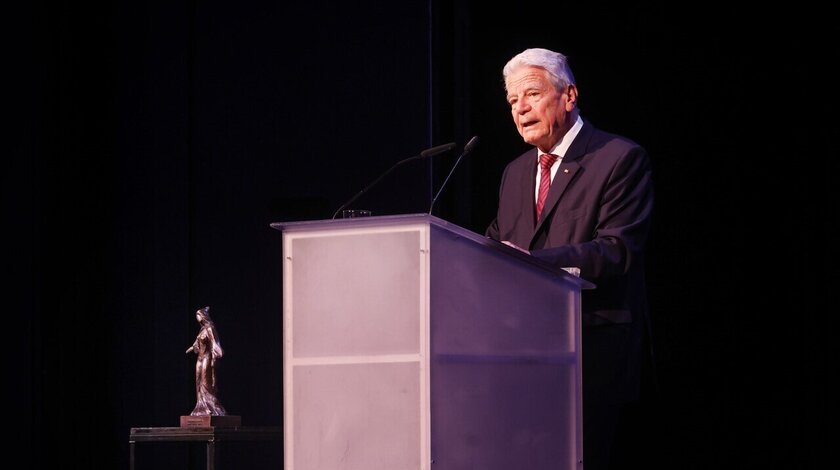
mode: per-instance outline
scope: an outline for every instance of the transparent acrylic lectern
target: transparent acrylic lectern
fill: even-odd
[[[528,255],[431,215],[418,214],[270,224],[282,233],[283,278],[284,470],[445,470],[582,469],[580,291],[594,286],[562,270],[551,268]]]

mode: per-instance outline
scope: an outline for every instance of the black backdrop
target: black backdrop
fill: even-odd
[[[827,14],[801,4],[795,13],[662,5],[582,6],[536,1],[523,6],[489,7],[483,2],[369,2],[362,6],[318,0],[307,2],[148,2],[105,6],[40,2],[11,6],[3,33],[7,49],[7,134],[2,176],[2,216],[6,258],[7,344],[3,358],[15,453],[31,468],[44,468],[55,457],[88,468],[126,467],[130,426],[174,426],[194,405],[192,357],[184,354],[198,330],[193,311],[209,304],[227,354],[219,366],[223,405],[249,425],[282,424],[280,233],[269,229],[270,222],[324,218],[393,163],[435,144],[481,138],[475,153],[462,162],[436,206],[436,215],[480,233],[491,219],[502,166],[525,148],[509,118],[499,70],[509,57],[527,47],[549,47],[569,55],[580,89],[583,114],[599,127],[632,137],[649,150],[656,169],[657,208],[648,266],[658,389],[635,436],[641,458],[663,468],[813,468],[829,446],[829,328],[834,312],[826,289],[836,278],[834,147],[836,89],[825,67],[837,61]],[[396,170],[354,205],[382,214],[425,211],[458,151]],[[192,456],[165,447],[145,450],[157,468],[183,468]],[[254,451],[236,468],[250,468],[279,457]]]

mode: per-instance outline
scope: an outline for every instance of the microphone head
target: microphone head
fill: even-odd
[[[473,136],[464,147],[464,153],[470,153],[473,149],[477,143],[478,139],[478,136]]]
[[[455,143],[449,143],[430,148],[425,150],[420,153],[420,157],[423,158],[431,157],[450,150],[455,147]]]

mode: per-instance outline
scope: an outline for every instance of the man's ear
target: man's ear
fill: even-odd
[[[567,112],[573,111],[576,107],[577,100],[578,96],[578,91],[575,85],[572,84],[567,86],[564,92],[567,96],[565,107]]]

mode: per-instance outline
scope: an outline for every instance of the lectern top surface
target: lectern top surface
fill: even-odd
[[[539,267],[576,284],[582,289],[591,289],[596,288],[594,284],[538,259],[490,238],[426,213],[405,214],[339,219],[328,219],[271,223],[270,227],[285,233],[290,233],[306,231],[331,230],[338,228],[349,228],[385,227],[409,224],[425,223],[445,231],[453,235],[476,243],[494,250],[519,259],[525,262]]]

